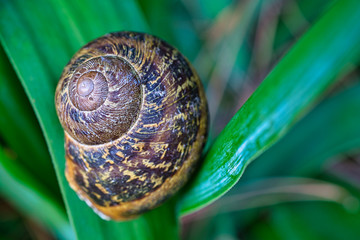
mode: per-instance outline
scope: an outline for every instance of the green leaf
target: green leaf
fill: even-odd
[[[30,217],[38,220],[57,235],[63,239],[70,239],[74,238],[74,234],[63,209],[56,200],[52,198],[50,193],[42,187],[40,183],[35,181],[32,176],[29,175],[28,172],[21,168],[20,164],[7,156],[2,148],[0,148],[0,194],[4,196],[12,202],[17,208]]]
[[[186,192],[179,206],[182,214],[188,213],[209,204],[227,192],[240,178],[245,168],[250,162],[283,136],[298,119],[303,116],[306,112],[323,93],[345,66],[355,60],[360,51],[360,27],[356,23],[360,16],[360,9],[356,0],[346,0],[337,2],[297,43],[266,78],[260,86],[233,118],[219,136],[207,154],[198,174]]]
[[[14,151],[19,157],[19,163],[26,167],[31,174],[51,191],[55,196],[60,197],[59,190],[53,167],[51,161],[42,133],[34,114],[22,88],[3,50],[0,45],[0,131],[0,135],[3,139],[6,145]],[[37,164],[33,164],[35,160]]]
[[[177,238],[177,227],[173,204],[167,204],[156,210],[133,221],[124,223],[108,222],[101,219],[82,201],[76,195],[70,188],[64,176],[65,165],[64,138],[63,132],[55,112],[54,95],[56,85],[65,64],[82,44],[111,31],[127,30],[146,31],[146,22],[142,21],[141,13],[138,9],[135,1],[114,4],[110,2],[92,0],[79,2],[75,1],[66,2],[54,0],[50,2],[43,0],[29,1],[2,1],[0,7],[0,40],[29,98],[38,119],[48,145],[67,210],[70,219],[78,239],[110,239],[119,236],[123,239],[150,239],[163,238],[172,239]],[[120,14],[117,12],[128,13],[133,12],[133,14]],[[162,223],[160,227],[151,227]],[[136,16],[136,21],[131,20]],[[168,213],[163,216],[163,212]]]
[[[360,145],[360,129],[359,125],[360,119],[360,111],[358,111],[360,104],[360,84],[357,84],[324,101],[315,108],[305,117],[294,126],[288,134],[264,153],[248,168],[244,177],[251,178],[255,178],[278,175],[314,175],[323,171],[325,163],[334,158],[335,156],[359,149]]]

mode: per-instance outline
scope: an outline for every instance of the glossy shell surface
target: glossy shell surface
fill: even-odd
[[[77,52],[65,68],[58,84],[55,97],[57,113],[65,132],[66,166],[66,178],[78,195],[102,217],[106,219],[125,220],[133,218],[146,211],[155,208],[171,196],[185,184],[199,159],[206,137],[208,115],[204,91],[198,76],[184,56],[177,50],[165,42],[153,36],[141,33],[127,32],[118,32],[109,34],[92,41]]]

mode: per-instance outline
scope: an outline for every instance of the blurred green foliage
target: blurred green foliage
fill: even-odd
[[[59,0],[11,1],[0,1],[0,194],[4,201],[0,201],[0,239],[76,239],[240,239],[358,239],[360,235],[359,221],[360,175],[360,88],[358,67],[360,52],[360,28],[357,23],[360,16],[360,8],[356,0],[237,0],[195,0],[167,1],[163,0],[101,1],[90,0],[68,1]],[[57,119],[53,101],[55,87],[63,67],[75,52],[88,41],[110,32],[122,30],[142,31],[156,35],[175,46],[194,64],[206,88],[211,118],[210,132],[202,166],[189,184],[175,197],[162,206],[132,221],[120,223],[103,221],[86,206],[69,187],[64,176],[63,132]]]

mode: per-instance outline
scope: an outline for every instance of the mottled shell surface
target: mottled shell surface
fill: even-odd
[[[70,185],[84,201],[105,219],[124,220],[131,219],[148,210],[155,208],[181,188],[188,179],[198,160],[205,142],[208,118],[206,101],[204,91],[198,76],[184,56],[177,50],[165,42],[153,36],[141,33],[129,32],[118,32],[106,35],[95,40],[86,45],[77,52],[65,68],[58,84],[55,96],[56,108],[61,123],[65,131],[66,167],[66,177]]]

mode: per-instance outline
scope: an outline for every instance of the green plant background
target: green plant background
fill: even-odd
[[[360,51],[360,6],[357,0],[262,0],[221,1],[217,0],[96,1],[92,0],[66,1],[57,0],[5,1],[0,1],[0,194],[0,239],[239,239],[358,239],[360,235],[359,199],[360,195],[360,86],[358,70]],[[183,190],[162,206],[132,221],[125,222],[103,221],[69,188],[64,176],[64,137],[54,109],[54,91],[62,69],[77,49],[89,41],[107,33],[122,30],[141,31],[159,36],[179,49],[194,65],[202,79],[208,98],[211,121],[208,143],[202,158],[202,164]]]

